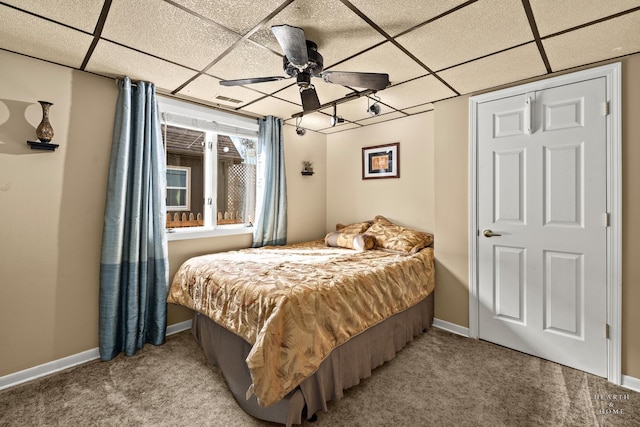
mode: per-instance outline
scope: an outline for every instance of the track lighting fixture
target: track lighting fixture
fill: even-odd
[[[340,117],[342,116],[337,116],[337,106],[338,105],[334,104],[333,107],[334,108],[330,123],[332,127],[339,123],[344,123],[344,118]]]
[[[300,126],[302,119],[302,117],[298,117],[300,118],[296,118],[296,131],[297,135],[302,136],[304,136],[306,132],[306,129]]]
[[[369,102],[371,98],[368,97],[368,107],[367,111],[369,115],[373,117],[381,114],[381,107],[379,103],[380,99],[380,98],[374,95],[372,95],[376,100],[373,105],[369,105]]]

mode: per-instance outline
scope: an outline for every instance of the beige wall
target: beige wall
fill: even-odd
[[[97,347],[98,275],[107,168],[113,124],[113,113],[117,92],[113,81],[62,67],[0,51],[0,189],[0,265],[0,376]],[[35,140],[35,129],[42,116],[37,100],[51,101],[50,119],[55,132],[53,142],[61,145],[56,152],[31,151],[26,144],[27,139]]]
[[[437,286],[435,296],[435,318],[459,325],[468,327],[469,308],[468,265],[468,198],[468,102],[468,97],[459,97],[436,104],[435,115],[436,124],[435,133],[435,205],[436,266]]]
[[[0,199],[0,377],[5,375],[95,348],[98,344],[98,300],[100,256],[107,171],[110,152],[117,88],[113,80],[0,51]],[[285,130],[285,151],[289,197],[289,241],[300,241],[323,236],[325,228],[325,192],[326,160],[324,135],[311,132],[301,139],[289,125]],[[251,246],[251,234],[170,242],[169,249],[171,275],[188,256]],[[53,101],[50,114],[55,134],[53,142],[61,145],[56,152],[31,151],[26,144],[26,139],[35,139],[35,129],[43,115],[37,100]],[[189,310],[169,306],[169,325],[191,318]],[[309,177],[300,176],[301,160],[314,161],[316,175]]]
[[[399,224],[430,232],[434,232],[434,112],[427,112],[418,115],[327,135],[327,231],[334,231],[336,223],[348,223],[371,219],[376,215],[382,215]],[[362,147],[374,146],[395,142],[400,142],[400,178],[362,180]]]
[[[287,125],[284,128],[285,154],[287,177],[288,219],[288,243],[294,243],[316,239],[324,237],[327,207],[326,206],[327,171],[326,138],[324,134],[309,131],[303,136],[298,136],[295,131],[295,127]],[[301,176],[302,164],[303,159],[313,162],[314,176]]]
[[[436,318],[468,327],[468,163],[468,96],[438,102],[435,107],[436,174],[435,185],[437,263]],[[623,221],[622,288],[622,374],[640,379],[640,336],[637,332],[637,327],[640,323],[640,310],[636,309],[640,301],[640,264],[635,260],[640,251],[640,227],[637,220],[640,216],[640,166],[640,91],[640,55],[634,55],[622,60],[622,187]]]
[[[623,234],[622,255],[622,373],[640,379],[640,336],[638,329],[640,322],[640,311],[638,307],[640,303],[640,264],[637,259],[640,249],[640,196],[640,134],[640,55],[635,55],[626,59],[622,63],[622,205],[622,230]]]

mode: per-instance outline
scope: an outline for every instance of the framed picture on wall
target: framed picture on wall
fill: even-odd
[[[389,144],[366,147],[362,147],[362,179],[400,178],[399,142]]]

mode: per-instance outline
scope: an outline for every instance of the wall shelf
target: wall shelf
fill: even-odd
[[[51,151],[55,151],[59,146],[59,144],[55,144],[37,141],[27,141],[27,143],[30,147],[31,149],[36,150]]]
[[[312,171],[301,171],[301,175],[306,176],[311,176],[315,173]]]

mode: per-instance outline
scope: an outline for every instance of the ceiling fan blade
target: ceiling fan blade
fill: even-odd
[[[271,77],[263,77],[251,78],[231,80],[224,80],[220,81],[220,85],[227,86],[235,86],[251,84],[258,83],[269,82],[281,80],[287,78],[280,76],[273,76]]]
[[[316,110],[320,108],[320,103],[316,91],[314,87],[310,85],[300,91],[303,109],[303,111],[311,111]]]
[[[308,59],[307,46],[304,32],[301,28],[290,26],[285,24],[285,25],[272,26],[271,29],[283,50],[284,53],[292,65],[303,67],[308,64]]]
[[[385,73],[348,72],[344,71],[326,71],[321,74],[322,78],[325,82],[347,86],[351,86],[377,90],[385,89],[389,84],[389,75]]]

